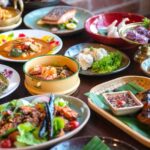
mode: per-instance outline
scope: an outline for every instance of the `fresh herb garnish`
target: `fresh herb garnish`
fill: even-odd
[[[143,22],[144,27],[148,29],[149,27],[150,29],[150,19],[146,18],[145,19],[144,17]]]

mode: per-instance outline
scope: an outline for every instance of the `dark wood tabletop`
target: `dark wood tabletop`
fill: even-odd
[[[150,149],[144,146],[121,130],[116,127],[108,121],[93,111],[91,109],[91,116],[86,126],[76,135],[74,137],[84,136],[91,135],[95,135],[109,137],[118,138],[116,139],[122,140],[136,147],[137,149],[142,150],[146,150]],[[92,77],[80,75],[81,83],[78,89],[78,90],[72,95],[81,99],[85,102],[87,103],[87,97],[84,96],[84,93],[89,91],[92,87],[98,84],[120,77],[128,75],[141,75],[145,76],[142,72],[138,64],[133,61],[133,55],[135,51],[136,50],[125,50],[124,51],[131,59],[131,63],[129,67],[125,70],[119,73],[111,75],[98,77]],[[4,64],[9,66],[13,68],[19,72],[21,78],[21,82],[17,90],[10,95],[0,100],[0,104],[7,102],[11,100],[16,99],[23,97],[30,96],[30,94],[26,89],[24,85],[23,63],[21,63],[5,62],[0,60],[0,64]],[[83,31],[81,32],[70,36],[65,37],[61,37],[63,41],[63,47],[61,51],[60,50],[60,54],[64,54],[65,51],[71,46],[79,43],[86,42],[95,42]],[[23,28],[27,28],[22,24],[19,28],[19,29]]]

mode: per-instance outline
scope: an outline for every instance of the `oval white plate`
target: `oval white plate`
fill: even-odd
[[[12,75],[11,73],[10,76],[7,77],[8,81],[9,81],[9,85],[8,85],[7,89],[4,90],[2,94],[1,96],[0,94],[0,99],[1,99],[9,95],[17,89],[20,83],[20,77],[17,71],[10,67],[2,64],[0,64],[0,72],[5,72],[5,70],[10,71],[12,71]]]
[[[86,103],[85,103],[81,100],[77,98],[70,96],[62,95],[58,95],[58,96],[63,98],[67,101],[69,102],[69,106],[75,110],[75,111],[79,113],[79,118],[78,120],[80,124],[80,126],[72,131],[69,132],[62,136],[51,140],[43,143],[32,146],[25,147],[19,148],[9,148],[9,150],[39,150],[37,149],[42,150],[46,147],[48,148],[48,147],[61,141],[69,138],[76,134],[85,126],[89,119],[90,115],[90,110]],[[29,101],[31,101],[33,100],[37,97],[41,97],[42,95],[39,95],[35,96],[31,96],[23,98],[22,99]],[[1,150],[5,150],[5,148],[1,148]],[[50,94],[46,94],[48,95],[47,96],[50,96]],[[46,95],[43,95],[45,97]]]
[[[4,44],[2,42],[2,37],[4,36],[8,37],[9,36],[13,36],[12,39],[13,40],[17,38],[18,38],[19,34],[25,34],[27,38],[28,37],[32,37],[33,39],[33,37],[41,39],[44,36],[50,36],[54,37],[55,40],[59,41],[59,46],[58,46],[53,50],[52,50],[51,54],[55,54],[59,52],[61,49],[63,45],[63,43],[61,39],[56,35],[50,32],[41,30],[25,29],[20,29],[22,30],[17,30],[5,32],[1,34],[0,35],[0,45]],[[28,59],[26,60],[18,60],[12,59],[5,57],[4,57],[0,55],[0,59],[5,61],[14,62],[24,62],[28,61]]]

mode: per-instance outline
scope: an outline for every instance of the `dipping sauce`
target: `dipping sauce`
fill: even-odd
[[[106,95],[107,99],[111,104],[112,106],[116,108],[120,108],[129,107],[137,106],[140,104],[136,101],[135,101],[134,97],[129,93],[131,92],[119,92],[121,93],[116,92],[118,93],[115,93],[111,94],[113,93],[109,94],[109,93]]]

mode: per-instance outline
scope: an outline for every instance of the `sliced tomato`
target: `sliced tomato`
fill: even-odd
[[[3,139],[5,140],[1,140],[0,143],[0,147],[3,148],[11,148],[12,147],[12,143],[10,139]]]

